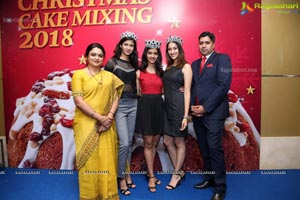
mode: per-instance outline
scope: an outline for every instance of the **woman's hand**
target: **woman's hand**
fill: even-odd
[[[106,127],[100,124],[99,123],[97,132],[100,133],[101,133],[108,130],[109,128]]]
[[[102,116],[101,119],[102,120],[97,122],[98,126],[98,133],[101,133],[108,130],[108,128],[109,130],[111,126],[113,121],[113,116],[112,118],[109,116]]]
[[[102,116],[99,122],[100,122],[101,126],[103,126],[107,128],[108,129],[111,127],[113,120],[114,119],[107,116]]]
[[[114,113],[110,112],[109,112],[107,116],[109,119],[113,120],[114,118]]]
[[[186,129],[188,125],[188,118],[186,117],[184,117],[182,121],[181,127],[180,130],[182,131]]]

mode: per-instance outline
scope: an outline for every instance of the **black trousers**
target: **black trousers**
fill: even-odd
[[[214,185],[215,192],[222,193],[226,192],[226,169],[225,165],[224,152],[222,144],[224,125],[225,119],[220,120],[218,119],[208,119],[204,117],[193,117],[193,122],[194,130],[196,134],[201,153],[203,158],[204,164],[204,171],[209,173],[205,175],[205,181],[213,181]]]

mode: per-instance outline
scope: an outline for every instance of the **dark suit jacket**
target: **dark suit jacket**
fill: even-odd
[[[191,94],[191,105],[195,105],[199,104],[204,106],[206,112],[203,117],[211,119],[224,119],[229,115],[228,92],[230,88],[232,76],[232,68],[230,59],[228,55],[215,52],[213,52],[206,62],[201,74],[200,69],[201,58],[193,62],[192,65],[193,76]],[[196,96],[198,99],[198,103],[194,101],[196,101]]]

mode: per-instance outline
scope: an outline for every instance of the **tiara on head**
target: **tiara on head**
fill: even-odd
[[[183,41],[179,36],[178,36],[172,35],[174,36],[169,36],[166,41],[167,44],[171,42],[177,42],[182,45]]]
[[[126,31],[127,32],[123,32],[120,36],[121,39],[126,38],[131,38],[135,40],[136,42],[137,38],[137,35],[136,34],[132,32]]]
[[[145,47],[152,48],[160,48],[162,42],[158,41],[153,39],[154,40],[145,40]]]

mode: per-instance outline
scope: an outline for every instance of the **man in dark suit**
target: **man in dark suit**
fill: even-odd
[[[232,75],[232,68],[230,59],[228,55],[215,52],[215,37],[213,33],[207,32],[202,32],[198,38],[199,47],[202,57],[192,63],[193,78],[191,92],[191,113],[193,117],[193,123],[195,131],[204,163],[204,170],[205,174],[203,182],[194,185],[194,188],[199,189],[204,189],[210,187],[214,187],[214,193],[211,199],[216,200],[224,199],[226,194],[226,172],[222,142],[222,138],[225,120],[229,115],[228,92],[230,88]]]

